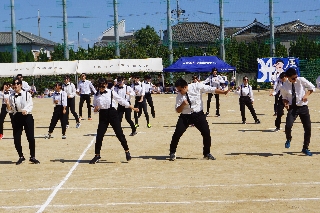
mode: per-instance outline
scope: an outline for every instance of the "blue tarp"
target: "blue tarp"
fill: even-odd
[[[163,71],[166,72],[192,72],[190,73],[199,72],[211,72],[213,68],[217,68],[218,72],[231,72],[236,70],[236,68],[228,64],[221,59],[216,56],[194,56],[192,57],[183,57],[170,66],[164,69]]]

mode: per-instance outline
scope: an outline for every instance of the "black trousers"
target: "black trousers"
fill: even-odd
[[[20,112],[16,112],[12,117],[13,134],[14,140],[14,144],[20,158],[24,156],[22,150],[21,141],[21,137],[23,129],[25,130],[26,136],[29,143],[30,156],[35,158],[35,147],[34,128],[34,120],[32,114],[24,115]]]
[[[245,106],[247,106],[247,107],[251,113],[255,121],[259,120],[258,119],[255,112],[252,102],[249,96],[240,96],[239,100],[240,108],[242,119],[243,123],[244,122],[246,121],[245,110]]]
[[[107,130],[107,129],[110,123],[112,127],[116,135],[116,136],[121,143],[122,146],[125,151],[129,150],[125,136],[121,127],[121,124],[119,119],[117,110],[113,107],[109,109],[100,109],[99,114],[99,122],[97,132],[95,147],[95,154],[100,154],[103,139],[104,135]]]
[[[79,119],[79,118],[75,110],[75,97],[71,98],[67,98],[67,105],[66,109],[67,113],[66,111],[67,115],[67,125],[69,125],[69,111],[71,111],[71,112],[74,117],[76,121],[76,123],[80,122]]]
[[[284,114],[284,105],[282,100],[282,96],[279,96],[277,107],[277,115],[275,120],[275,124],[276,128],[280,129],[281,122],[281,118]]]
[[[117,109],[120,123],[122,122],[123,114],[125,114],[125,118],[126,120],[129,124],[132,130],[132,132],[135,132],[136,130],[136,128],[133,121],[131,119],[131,115],[132,109],[128,108],[126,108],[123,106],[119,104],[118,103],[118,107]]]
[[[203,138],[203,155],[206,155],[210,153],[211,141],[210,131],[209,126],[205,115],[202,110],[201,112],[189,114],[180,114],[180,115],[177,122],[175,131],[172,137],[171,143],[170,146],[170,153],[175,153],[180,139],[183,134],[189,126],[190,124],[194,124],[194,125],[200,132]]]
[[[134,115],[135,123],[138,124],[138,118],[141,116],[142,112],[143,111],[145,115],[147,123],[149,124],[149,117],[147,109],[146,101],[143,97],[143,101],[141,102],[139,102],[141,98],[141,96],[136,96],[135,99],[135,103],[134,107],[137,108],[139,108],[139,112],[134,112]]]
[[[151,113],[154,118],[155,116],[155,112],[152,98],[151,93],[145,93],[145,96],[144,97],[146,101],[147,102],[151,109]]]
[[[304,143],[303,147],[304,149],[308,149],[310,143],[311,133],[311,122],[310,117],[309,110],[307,105],[303,105],[305,106],[299,106],[291,108],[291,105],[290,107],[287,114],[286,121],[285,129],[286,139],[291,141],[292,137],[291,132],[293,124],[297,117],[298,116],[299,116],[303,125],[304,131]]]
[[[275,97],[274,104],[274,112],[276,115],[277,111],[279,102],[280,91],[273,97]]]
[[[79,116],[82,117],[82,110],[84,102],[85,101],[86,101],[88,112],[88,118],[91,118],[91,98],[90,94],[81,94],[80,96],[79,111]]]
[[[0,118],[0,134],[3,134],[4,122],[6,115],[7,115],[6,104],[2,104]],[[12,113],[9,113],[10,118],[11,120],[11,124],[12,122]]]
[[[54,111],[52,117],[49,128],[49,133],[52,133],[57,123],[59,119],[61,123],[62,132],[62,135],[65,135],[66,131],[67,119],[67,114],[63,114],[63,106],[59,105],[58,105],[54,107]]]
[[[219,94],[214,94],[216,102],[216,115],[220,115],[219,110],[220,106],[219,101]],[[207,112],[209,112],[211,100],[213,96],[213,95],[212,93],[208,93],[207,108]]]

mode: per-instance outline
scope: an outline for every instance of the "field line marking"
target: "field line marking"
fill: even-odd
[[[76,169],[79,164],[79,163],[85,155],[86,153],[92,145],[95,140],[96,137],[94,137],[83,152],[77,161],[74,165],[70,170],[63,180],[60,182],[58,186],[56,186],[54,190],[50,195],[46,201],[37,212],[38,213],[42,213],[45,209],[50,203],[52,201],[56,194],[65,183],[72,174],[75,169]]]
[[[224,204],[229,203],[235,204],[233,203],[249,203],[280,202],[284,202],[307,201],[319,201],[320,197],[307,197],[303,198],[299,197],[301,198],[277,198],[255,199],[250,199],[228,200],[201,200],[179,201],[161,201],[147,202],[149,201],[143,202],[120,202],[116,203],[116,202],[105,203],[87,204],[83,204],[85,203],[75,205],[63,204],[58,204],[50,205],[51,208],[59,208],[82,207],[97,207],[118,206],[122,206],[126,205],[130,206],[135,205],[157,205],[161,204],[168,205],[185,205],[194,204],[199,203],[197,204],[210,203],[220,203]],[[1,209],[23,209],[38,208],[39,206],[40,205],[35,205],[33,206],[0,206]]]

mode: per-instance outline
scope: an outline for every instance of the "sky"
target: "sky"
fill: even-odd
[[[79,45],[86,48],[89,44],[91,48],[95,42],[99,41],[104,31],[113,25],[113,0],[67,0],[68,30],[68,42],[71,47],[78,48],[78,33],[79,35]],[[40,36],[58,43],[63,43],[62,6],[62,0],[14,0],[15,8],[15,12],[16,30],[28,32],[38,35],[40,30]],[[131,32],[144,28],[148,25],[154,28],[159,35],[161,30],[166,30],[167,26],[167,0],[117,0],[118,20],[124,19],[126,24],[126,32]],[[223,0],[225,27],[243,27],[248,25],[253,22],[255,18],[260,22],[269,26],[269,0]],[[274,21],[275,25],[282,24],[299,19],[300,21],[309,25],[320,25],[320,0],[273,0],[274,4]],[[214,24],[219,25],[219,0],[170,0],[170,6],[173,11],[172,16],[172,25],[177,23],[176,11],[178,1],[180,10],[184,10],[186,12],[180,16],[180,21],[187,22],[208,22]],[[10,4],[11,0],[0,0],[0,32],[7,32],[11,31],[11,11]],[[38,9],[40,14],[40,27],[38,27]]]

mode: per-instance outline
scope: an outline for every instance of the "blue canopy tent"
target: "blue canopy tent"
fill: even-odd
[[[217,68],[218,72],[229,72],[236,71],[236,68],[228,64],[221,59],[216,56],[195,56],[191,57],[183,57],[170,66],[162,70],[165,72],[187,72],[191,73],[198,72],[210,72],[213,68]]]

